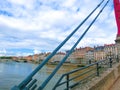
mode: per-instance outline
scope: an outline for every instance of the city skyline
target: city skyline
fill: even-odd
[[[4,52],[8,55],[28,55],[42,52],[51,51],[53,50],[74,30],[77,26],[100,2],[101,1],[97,0],[93,2],[90,1],[92,0],[86,0],[79,2],[79,0],[65,0],[67,1],[61,0],[49,0],[51,1],[46,0],[42,1],[43,0],[29,0],[29,2],[26,0],[1,0],[0,3],[1,3],[0,8],[0,31],[1,29],[0,36],[0,43],[1,41],[0,49],[0,53]],[[114,43],[115,38],[116,40],[116,35],[117,31],[114,13],[112,0],[111,0],[103,12],[99,17],[95,23],[90,29],[90,30],[85,36],[78,46],[78,47],[85,46],[91,46],[109,44]],[[98,12],[97,10],[88,21],[81,28],[71,40],[65,46],[62,50],[64,51],[70,49],[70,47],[82,33],[86,28],[90,22],[96,15]]]

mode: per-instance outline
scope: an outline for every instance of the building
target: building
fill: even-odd
[[[76,48],[72,54],[69,58],[70,62],[73,63],[80,63],[78,64],[83,63],[87,63],[94,62],[100,60],[104,60],[110,58],[108,56],[112,55],[111,56],[112,58],[116,58],[117,56],[117,49],[116,44],[106,44],[103,46],[95,46],[94,48],[88,47],[80,48]]]
[[[33,56],[31,55],[27,56],[23,57],[25,58],[22,58],[28,61],[32,61],[33,60]]]
[[[71,60],[71,63],[75,63],[79,64],[87,62],[86,61],[86,52],[91,51],[89,50],[93,50],[93,48],[91,47],[85,47],[83,48],[79,47],[81,48],[76,48],[70,57],[71,58],[70,62]]]
[[[96,46],[98,47],[94,47],[94,60],[96,61],[100,60],[104,60],[105,58],[104,46]]]
[[[33,57],[34,62],[35,61],[39,61],[39,54],[34,54]]]
[[[94,62],[94,50],[90,50],[86,52],[86,59],[85,57],[86,61],[86,64],[93,62]]]
[[[100,46],[94,47],[94,59],[97,60],[101,60],[108,59],[111,55],[112,58],[116,58],[117,56],[117,48],[116,44],[105,44],[104,46]]]
[[[18,57],[14,56],[13,55],[12,60],[17,61],[18,59]]]
[[[39,63],[43,61],[50,53],[41,53],[39,54],[34,54],[33,57],[33,61]]]
[[[116,44],[105,44],[104,46],[104,50],[106,58],[111,55],[113,57],[111,58],[116,58],[118,54],[117,53],[117,48]]]
[[[58,52],[57,54],[53,56],[53,58],[49,61],[51,62],[55,62],[55,63],[59,62],[64,58],[66,54],[63,52]],[[66,60],[66,62],[67,62],[67,61]]]

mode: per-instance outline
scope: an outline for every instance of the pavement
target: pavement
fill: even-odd
[[[120,76],[110,89],[111,90],[120,90]]]

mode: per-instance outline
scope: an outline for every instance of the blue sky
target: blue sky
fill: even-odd
[[[101,0],[93,0],[95,1],[89,0],[38,0],[0,0],[0,51],[0,55],[18,55],[16,56],[33,54],[47,51],[51,51],[57,47],[76,27],[96,6]],[[114,41],[116,37],[117,30],[115,20],[113,8],[113,0],[111,0],[108,5],[92,27],[91,27],[89,31],[84,38],[79,44],[77,47],[83,47],[88,46],[101,45],[115,43]],[[86,28],[89,24],[90,22],[95,16],[98,12],[99,8],[91,17],[81,28],[73,37],[61,50],[64,51],[69,49]]]

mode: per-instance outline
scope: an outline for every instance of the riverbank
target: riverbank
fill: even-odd
[[[20,63],[21,62],[26,63],[30,63],[39,65],[41,62],[31,61],[22,60],[18,60],[6,59],[0,59],[0,62],[7,62],[12,61]],[[86,64],[81,64],[69,63],[64,63],[63,66],[67,66],[76,67],[84,67],[85,65]],[[57,66],[59,62],[57,63],[56,63],[52,62],[54,63],[48,63],[45,65],[56,66]]]
[[[0,59],[0,62],[4,62],[13,61],[12,59]]]

